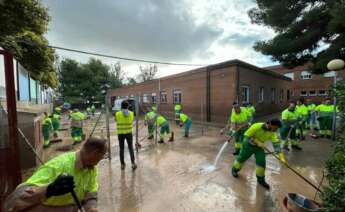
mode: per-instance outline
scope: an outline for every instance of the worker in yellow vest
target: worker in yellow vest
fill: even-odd
[[[265,123],[255,123],[244,133],[244,137],[241,150],[239,154],[236,158],[233,164],[232,169],[232,174],[234,177],[238,177],[238,173],[241,169],[244,162],[250,158],[253,154],[255,155],[256,167],[256,175],[258,183],[265,188],[267,189],[271,188],[265,179],[265,169],[266,165],[265,154],[264,147],[265,149],[265,142],[271,141],[275,150],[275,152],[278,156],[281,162],[287,163],[284,155],[281,151],[280,146],[280,142],[277,135],[276,131],[282,126],[281,122],[277,119],[273,119]]]
[[[116,120],[118,138],[120,149],[120,155],[121,169],[124,170],[126,165],[124,160],[124,156],[125,140],[127,143],[131,160],[132,164],[132,168],[134,171],[137,167],[135,160],[133,145],[133,140],[132,127],[134,119],[134,114],[133,112],[129,110],[129,103],[126,101],[122,101],[121,106],[121,110],[115,113],[115,122]]]
[[[58,133],[60,129],[61,115],[61,109],[60,107],[56,107],[53,114],[52,120],[52,124],[54,132],[54,137],[56,138],[58,137]]]
[[[311,129],[311,130],[317,127],[316,122],[316,110],[315,112],[316,105],[310,100],[312,99],[307,99],[306,101],[306,105],[308,109],[308,113],[307,128]]]
[[[89,138],[82,147],[80,151],[65,153],[58,156],[52,159],[43,165],[27,180],[16,188],[14,192],[7,197],[4,207],[6,211],[55,212],[68,212],[77,211],[78,209],[71,194],[74,191],[79,200],[83,203],[83,207],[86,212],[98,212],[97,205],[98,180],[97,178],[98,174],[97,165],[101,159],[103,159],[107,149],[106,140],[98,138]]]
[[[240,151],[244,133],[248,128],[249,126],[249,114],[246,108],[244,107],[240,107],[240,105],[236,102],[234,102],[231,114],[228,120],[226,127],[220,132],[224,134],[224,130],[227,131],[227,134],[234,137],[235,140],[234,145],[234,149],[233,155],[238,155]]]
[[[253,106],[251,102],[250,102],[246,104],[246,109],[248,113],[249,117],[248,116],[249,121],[249,125],[251,125],[253,122],[256,110],[254,106]]]
[[[148,139],[153,139],[154,137],[155,124],[155,120],[157,116],[157,108],[154,106],[153,105],[150,112],[149,110],[149,112],[145,114],[144,121],[145,121],[144,123],[146,127],[147,125],[148,129]]]
[[[53,129],[52,122],[52,116],[49,116],[45,111],[44,113],[44,117],[42,123],[42,132],[44,140],[44,144],[43,147],[45,148],[49,147],[50,143],[50,134]]]
[[[83,120],[87,119],[86,118],[86,115],[78,110],[79,109],[74,109],[72,113],[70,113],[71,123],[71,135],[74,142],[73,145],[75,145],[81,143],[83,139]]]
[[[289,103],[289,107],[282,112],[282,126],[280,129],[280,136],[282,140],[283,146],[285,150],[289,151],[289,144],[291,144],[291,147],[296,150],[302,150],[302,149],[299,145],[299,141],[296,136],[296,130],[298,125],[299,117],[298,113],[296,111],[296,106],[295,102],[292,101]]]
[[[189,131],[192,124],[192,120],[185,114],[184,113],[180,113],[179,116],[180,123],[179,126],[184,128],[184,137],[188,138],[189,136]]]
[[[170,130],[169,123],[162,115],[158,115],[156,119],[156,123],[157,125],[160,129],[160,141],[159,139],[158,143],[164,143],[165,137],[170,134]],[[172,131],[170,137],[168,141],[171,142],[173,142],[173,136]]]
[[[174,107],[174,112],[176,125],[178,125],[180,123],[179,114],[182,113],[182,108],[181,104],[177,103]]]
[[[296,135],[302,140],[305,140],[305,137],[308,133],[307,124],[308,116],[309,112],[307,106],[304,105],[304,99],[302,98],[297,101],[296,110],[296,111],[298,115],[298,122],[296,131]]]
[[[320,136],[323,137],[331,138],[332,132],[333,121],[336,121],[334,120],[333,120],[334,104],[333,106],[330,98],[326,98],[326,99],[323,104],[318,105],[315,109],[316,113],[317,111],[318,116],[317,120],[319,121],[320,127]],[[340,112],[339,111],[336,107],[336,112]]]

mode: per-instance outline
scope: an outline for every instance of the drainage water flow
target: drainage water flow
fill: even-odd
[[[213,164],[206,167],[204,167],[203,171],[206,172],[211,172],[215,170],[216,170],[218,161],[219,161],[220,157],[228,144],[227,140],[222,146],[215,159]]]

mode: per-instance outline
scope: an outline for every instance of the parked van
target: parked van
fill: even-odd
[[[129,110],[134,112],[135,115],[135,101],[134,99],[122,98],[120,99],[118,99],[114,100],[114,106],[112,107],[112,111],[114,115],[116,112],[121,110],[121,105],[123,101],[128,101],[129,105]]]

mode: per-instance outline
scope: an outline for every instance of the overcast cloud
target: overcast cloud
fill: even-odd
[[[252,49],[252,44],[257,40],[274,36],[272,31],[257,25],[251,25],[247,13],[248,9],[256,5],[250,0],[220,0],[216,1],[206,0],[128,0],[124,1],[116,0],[43,0],[44,4],[48,7],[52,18],[47,36],[51,45],[60,46],[126,57],[182,63],[196,63],[209,64],[237,58],[260,66],[273,64],[270,60]],[[162,76],[190,69],[192,67],[159,66],[159,75]],[[87,60],[88,56],[58,51],[61,56],[74,58],[83,63]],[[134,75],[139,64],[127,62],[121,62],[125,68],[132,73],[128,75]],[[99,58],[108,63],[114,63],[117,61]]]

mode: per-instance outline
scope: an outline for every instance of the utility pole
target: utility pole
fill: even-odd
[[[11,178],[12,182],[13,189],[20,183],[22,179],[21,175],[20,166],[20,156],[18,135],[17,124],[17,119],[16,96],[15,89],[14,72],[13,55],[7,50],[0,50],[0,54],[4,55],[5,76],[6,92],[6,98],[8,117],[8,131],[9,143],[8,150],[9,156],[8,160],[11,164],[7,166],[8,170],[8,176]]]

